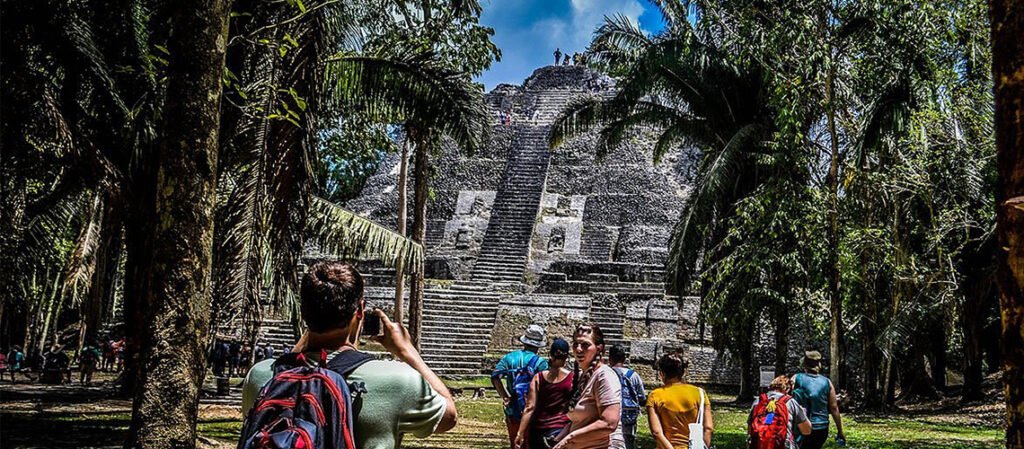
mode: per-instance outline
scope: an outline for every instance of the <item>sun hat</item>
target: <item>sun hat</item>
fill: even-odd
[[[821,365],[822,357],[821,352],[813,350],[811,351],[806,351],[804,356],[802,360],[802,366],[810,368],[817,367]]]
[[[536,324],[530,324],[526,329],[523,336],[520,337],[519,341],[525,345],[538,348],[545,346],[546,342],[546,333],[544,328]]]

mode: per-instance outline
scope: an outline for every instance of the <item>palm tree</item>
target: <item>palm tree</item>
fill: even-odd
[[[332,95],[342,105],[383,123],[404,123],[407,141],[414,151],[414,203],[412,240],[423,245],[426,229],[426,209],[431,153],[439,148],[442,137],[446,137],[462,148],[473,151],[483,143],[488,131],[486,111],[481,89],[460,72],[443,67],[433,52],[412,48],[396,47],[371,56],[340,55],[331,61],[329,68],[334,88]],[[420,269],[413,272],[409,309],[409,328],[414,341],[418,343],[421,324],[424,272]]]
[[[590,98],[572,103],[555,122],[548,138],[553,149],[596,126],[600,128],[596,154],[601,157],[636,131],[652,132],[654,136],[653,157],[656,162],[669,151],[681,145],[690,144],[700,149],[701,154],[692,188],[672,237],[669,265],[672,288],[681,293],[690,291],[702,268],[714,263],[711,250],[724,238],[727,224],[738,201],[751,195],[769,176],[772,170],[766,170],[758,160],[774,157],[764,142],[773,128],[774,112],[768,104],[759,66],[739,64],[730,57],[729,49],[720,47],[712,33],[699,32],[688,22],[686,9],[671,2],[657,2],[667,26],[663,32],[650,38],[623,15],[609,18],[597,31],[588,53],[596,65],[621,76],[616,94],[609,98]],[[739,342],[742,370],[742,398],[753,395],[752,326],[737,326],[735,340]]]

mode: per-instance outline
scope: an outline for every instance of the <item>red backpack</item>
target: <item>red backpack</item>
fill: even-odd
[[[793,398],[788,395],[784,395],[777,399],[770,399],[767,394],[761,394],[759,400],[752,413],[751,430],[751,449],[786,449],[787,435],[790,424],[790,416],[787,404]]]

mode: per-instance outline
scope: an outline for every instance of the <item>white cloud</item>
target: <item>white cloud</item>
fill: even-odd
[[[553,63],[552,52],[558,47],[564,55],[585,51],[593,37],[593,33],[604,21],[605,16],[622,14],[637,23],[645,10],[641,0],[493,0],[486,2],[482,22],[495,28],[494,42],[503,50],[503,60],[495,65],[479,79],[490,88],[501,82],[519,84],[538,67]]]
[[[639,17],[645,10],[638,0],[572,0],[573,15],[571,29],[575,31],[572,38],[573,44],[583,49],[588,45],[593,35],[594,30],[604,22],[604,17],[619,14],[625,15],[635,23],[639,23]]]

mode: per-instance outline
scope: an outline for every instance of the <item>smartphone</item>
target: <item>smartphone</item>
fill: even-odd
[[[381,319],[375,312],[373,309],[367,309],[364,314],[362,333],[363,336],[375,336],[381,334]]]

